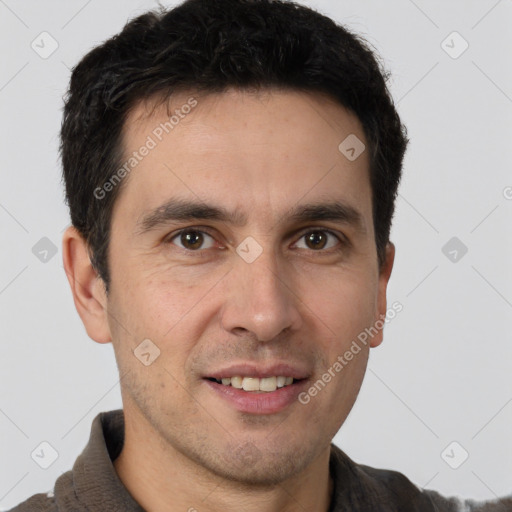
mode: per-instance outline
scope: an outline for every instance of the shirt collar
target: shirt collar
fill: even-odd
[[[99,413],[93,420],[88,444],[76,460],[72,472],[75,498],[86,510],[102,510],[132,512],[145,512],[131,495],[118,477],[112,462],[121,452],[124,440],[124,414],[122,409]],[[57,486],[55,496],[59,495]],[[62,510],[68,510],[64,506]]]
[[[128,491],[116,473],[113,462],[121,452],[124,440],[124,413],[122,409],[100,413],[94,418],[88,443],[82,453],[77,458],[72,471],[74,498],[84,509],[95,510],[104,510],[108,503],[108,511],[145,512]],[[331,442],[331,451],[329,465],[330,474],[333,480],[333,492],[329,512],[344,510],[347,504],[359,505],[370,502],[364,475],[358,470],[358,466],[339,448]],[[65,492],[59,492],[59,484],[63,489],[70,483],[66,481],[58,481],[55,490],[56,499],[69,502]]]

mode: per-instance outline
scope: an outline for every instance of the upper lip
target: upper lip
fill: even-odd
[[[305,369],[297,365],[292,365],[288,363],[275,363],[267,365],[257,365],[253,363],[240,363],[221,369],[212,371],[204,376],[207,378],[213,378],[217,379],[228,378],[236,376],[247,376],[259,378],[278,376],[292,377],[297,380],[306,378],[310,375]]]

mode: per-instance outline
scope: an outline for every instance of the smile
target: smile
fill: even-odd
[[[245,376],[247,377],[237,376],[218,379],[213,378],[209,379],[225,386],[230,386],[237,389],[242,389],[249,392],[272,392],[279,388],[282,388],[291,385],[294,381],[293,377],[283,376],[275,376],[262,378]]]

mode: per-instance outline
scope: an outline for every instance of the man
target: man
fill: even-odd
[[[98,343],[112,342],[121,378],[123,410],[100,413],[93,422],[90,441],[71,471],[58,478],[53,493],[36,495],[12,510],[234,511],[265,512],[512,510],[512,500],[480,505],[417,489],[403,474],[357,465],[331,442],[352,408],[364,376],[370,348],[382,343],[384,319],[399,306],[386,302],[386,290],[393,266],[394,250],[389,234],[407,139],[376,59],[360,39],[311,10],[289,2],[257,0],[190,0],[172,10],[147,13],[127,24],[121,33],[90,52],[74,70],[65,106],[61,149],[67,198],[73,224],[63,237],[63,261],[77,309],[89,336]]]

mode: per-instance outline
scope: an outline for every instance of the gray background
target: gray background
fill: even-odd
[[[404,309],[386,327],[384,345],[372,351],[368,372],[357,404],[334,441],[358,462],[401,471],[419,486],[486,500],[512,492],[512,390],[511,377],[512,343],[512,233],[512,138],[511,1],[318,0],[305,2],[368,38],[394,75],[390,87],[411,139],[392,235],[398,251],[389,290],[389,303],[400,300]],[[0,171],[1,175],[0,202],[0,322],[2,338],[0,364],[0,508],[7,509],[34,493],[51,490],[56,477],[70,468],[88,439],[91,421],[98,412],[121,407],[117,370],[111,345],[98,345],[88,338],[75,309],[62,266],[61,235],[68,223],[57,152],[62,102],[72,66],[92,47],[120,30],[126,20],[157,4],[149,1],[72,1],[0,0],[0,36],[2,60],[0,75]],[[58,458],[46,471],[30,455],[45,440],[58,452]],[[454,236],[469,250],[454,263],[441,249]],[[31,46],[33,40],[41,53],[52,48],[45,30],[59,43],[55,53],[43,59]],[[44,254],[46,236],[58,251]],[[457,470],[450,467],[461,462],[465,449],[470,456]],[[470,47],[459,56],[466,40]],[[440,455],[453,440],[456,444]]]

